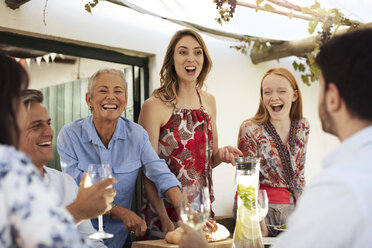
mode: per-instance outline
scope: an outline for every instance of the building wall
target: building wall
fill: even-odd
[[[119,7],[106,2],[100,2],[91,15],[84,11],[84,2],[75,0],[49,1],[46,10],[45,25],[43,19],[43,12],[45,1],[32,0],[25,4],[19,9],[13,10],[6,7],[4,1],[0,1],[0,29],[14,32],[29,33],[45,36],[54,39],[69,40],[92,43],[118,50],[122,49],[128,50],[132,53],[143,53],[148,54],[150,61],[150,90],[159,87],[159,74],[164,54],[171,36],[178,30],[184,27],[163,20],[138,13],[123,7]],[[213,68],[207,80],[207,90],[216,97],[217,105],[217,123],[219,146],[232,145],[236,146],[238,130],[242,121],[254,115],[258,107],[260,81],[264,73],[273,66],[282,66],[290,69],[299,81],[300,86],[303,96],[304,114],[311,124],[311,129],[306,162],[306,176],[309,181],[321,168],[321,162],[325,155],[337,146],[338,140],[322,132],[317,110],[318,100],[318,82],[309,87],[303,84],[300,79],[300,75],[294,71],[291,65],[293,58],[289,58],[253,65],[249,57],[229,48],[234,42],[218,39],[202,33],[213,61]],[[213,205],[217,215],[230,215],[235,190],[234,179],[234,168],[228,164],[222,164],[214,170],[214,183],[216,199]],[[67,69],[57,65],[47,65],[29,69],[31,80],[31,87],[38,88],[75,79],[77,70],[76,66],[71,66]],[[83,61],[80,71],[81,75],[89,75],[102,64]]]

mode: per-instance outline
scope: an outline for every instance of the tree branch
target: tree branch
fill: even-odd
[[[296,14],[292,12],[288,12],[274,9],[275,10],[268,10],[263,7],[248,3],[239,1],[237,1],[237,5],[250,8],[257,9],[264,11],[270,12],[281,15],[287,16],[291,18],[292,17],[309,21],[316,19],[313,17],[317,17],[322,23],[327,17],[313,11],[310,12],[312,13],[306,13],[305,15],[301,14]],[[300,6],[296,5],[293,4],[284,0],[285,1],[275,0],[266,0],[269,2],[281,7],[286,8],[292,11],[295,11],[303,13],[304,8]],[[349,20],[350,24],[352,25],[356,25],[360,24],[360,22],[355,20]],[[311,11],[308,8],[307,11]]]
[[[292,10],[300,12],[302,12],[302,7],[293,4],[284,0],[285,1],[273,0],[267,0],[267,1],[279,6]]]
[[[262,51],[257,52],[253,48],[250,56],[253,64],[257,64],[262,62],[281,58],[291,56],[295,56],[299,57],[304,56],[305,53],[311,52],[315,49],[315,45],[320,39],[320,35],[316,36],[313,36],[303,39],[295,41],[286,41],[281,44],[273,45]],[[367,28],[372,29],[372,21],[371,23],[361,24],[354,29],[365,29]],[[343,34],[351,30],[347,28],[346,29],[338,30],[335,35]]]
[[[303,19],[309,21],[314,20],[312,19],[314,18],[303,15],[295,14],[296,13],[287,12],[279,10],[272,10],[274,11],[269,11],[267,12],[270,12],[281,15],[289,17],[294,17],[299,19]],[[237,1],[237,5],[254,9],[258,8],[256,4],[252,4],[239,1]],[[263,8],[259,6],[258,9],[263,11],[268,11]]]

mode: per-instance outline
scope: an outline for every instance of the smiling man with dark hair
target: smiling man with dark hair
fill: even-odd
[[[46,183],[56,192],[60,200],[59,205],[64,206],[68,210],[78,223],[82,221],[77,228],[82,235],[87,237],[90,234],[96,232],[89,219],[95,217],[101,213],[111,208],[111,203],[116,192],[113,188],[105,190],[107,183],[111,184],[109,181],[103,184],[86,188],[82,185],[79,188],[72,177],[67,174],[45,166],[46,163],[53,159],[52,141],[54,133],[50,126],[51,119],[43,103],[43,96],[42,92],[38,90],[29,89],[22,92],[23,102],[27,110],[26,127],[22,132],[20,142],[20,150],[26,153],[31,159]],[[105,247],[102,241],[95,241],[95,247]]]

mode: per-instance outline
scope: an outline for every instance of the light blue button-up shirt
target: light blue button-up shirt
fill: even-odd
[[[113,203],[125,208],[130,209],[132,196],[135,188],[136,179],[140,168],[149,179],[154,182],[159,192],[159,197],[164,198],[164,193],[170,188],[176,186],[181,187],[181,185],[173,173],[171,173],[164,160],[160,159],[153,148],[149,140],[147,132],[139,125],[122,117],[118,119],[115,131],[106,149],[98,135],[93,123],[93,119],[91,115],[89,117],[77,120],[63,127],[58,136],[57,143],[57,147],[60,157],[62,170],[72,176],[78,184],[84,172],[87,172],[89,164],[95,164],[99,163],[110,164],[112,168],[113,176],[119,181],[114,187],[117,193]],[[104,230],[115,235],[113,239],[107,239],[104,243],[110,247],[122,247],[125,242],[128,233],[122,221],[104,218]],[[93,224],[97,229],[97,223],[93,220]]]

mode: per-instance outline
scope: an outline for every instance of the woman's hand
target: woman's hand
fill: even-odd
[[[224,146],[226,147],[218,148],[218,149],[216,153],[214,154],[213,158],[213,162],[214,166],[216,166],[221,163],[223,162],[228,163],[230,163],[235,166],[236,164],[234,159],[240,156],[243,156],[243,153],[238,149],[232,146]]]

